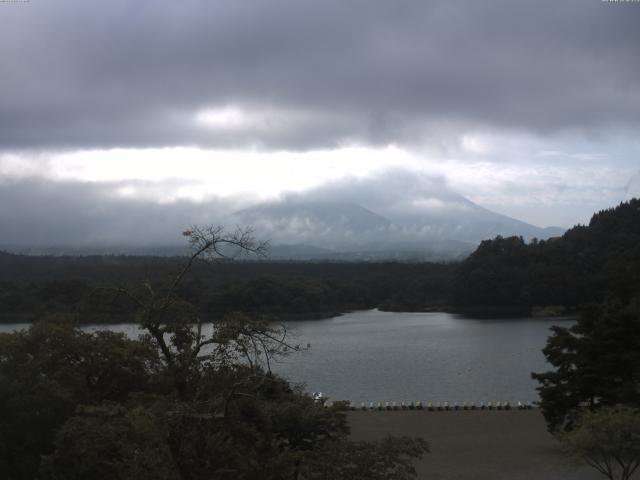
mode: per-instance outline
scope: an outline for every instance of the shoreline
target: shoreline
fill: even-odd
[[[421,309],[413,309],[395,310],[377,306],[372,308],[358,309],[348,309],[336,311],[319,311],[302,313],[294,312],[243,312],[249,315],[269,319],[274,322],[290,322],[324,320],[341,316],[358,311],[367,311],[376,310],[386,313],[446,313],[472,319],[511,319],[552,318],[560,320],[574,320],[580,317],[577,311],[568,311],[561,313],[550,311],[536,312],[532,311],[525,313],[516,310],[496,308],[480,311],[472,309],[466,310],[444,307],[428,307]],[[126,324],[137,323],[132,320],[132,315],[127,313],[119,314],[94,314],[85,315],[86,321],[80,320],[79,325]],[[0,324],[28,324],[33,323],[47,316],[47,313],[8,313],[0,314]],[[224,316],[226,312],[214,312],[203,316],[203,323],[210,323]],[[82,317],[82,313],[70,311],[66,312],[61,310],[60,314],[77,315]]]

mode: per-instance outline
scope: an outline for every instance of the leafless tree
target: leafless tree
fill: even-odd
[[[251,229],[237,227],[230,233],[220,226],[193,226],[182,233],[189,241],[190,251],[181,267],[165,286],[155,286],[148,279],[137,289],[122,287],[108,288],[128,298],[136,305],[138,322],[141,328],[146,331],[161,353],[163,359],[169,369],[183,370],[203,358],[232,363],[240,358],[252,368],[271,369],[271,357],[300,348],[288,343],[284,326],[276,326],[260,319],[253,319],[241,314],[234,314],[212,324],[209,332],[205,335],[203,322],[197,307],[179,297],[177,291],[198,260],[213,262],[220,260],[250,255],[260,258],[268,251],[268,242],[257,242]]]

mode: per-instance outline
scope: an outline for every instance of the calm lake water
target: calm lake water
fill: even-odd
[[[356,401],[447,401],[451,403],[467,401],[534,401],[538,398],[530,372],[550,369],[541,352],[552,325],[570,325],[572,320],[553,318],[536,318],[488,320],[470,319],[442,312],[424,313],[394,313],[371,310],[354,312],[330,319],[290,322],[286,325],[295,343],[312,346],[309,350],[291,354],[272,365],[273,369],[293,382],[306,384],[307,391],[319,391],[334,400],[341,399]],[[136,325],[124,324],[85,328],[92,330],[105,327],[135,337],[140,333]],[[0,331],[10,331],[25,325],[0,325]]]

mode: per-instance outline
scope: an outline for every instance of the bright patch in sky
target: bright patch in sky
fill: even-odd
[[[489,140],[485,137],[478,135],[463,135],[461,141],[461,145],[463,150],[469,153],[473,154],[477,154],[481,155],[490,153],[492,149]]]
[[[113,184],[113,196],[164,203],[186,200],[199,202],[224,197],[246,204],[274,198],[287,192],[300,192],[348,177],[361,178],[379,174],[389,169],[402,169],[419,174],[444,178],[450,188],[480,205],[540,226],[554,225],[571,226],[578,222],[587,222],[593,211],[610,206],[630,197],[637,189],[638,169],[620,166],[603,167],[597,160],[598,154],[578,154],[557,150],[541,150],[535,142],[507,137],[502,139],[475,134],[460,136],[460,149],[413,152],[397,146],[377,147],[347,147],[330,150],[305,151],[213,150],[182,147],[170,148],[93,150],[45,154],[7,154],[0,156],[0,176],[7,178],[38,177],[55,181],[98,182]],[[567,165],[557,160],[569,156],[580,159],[578,164]],[[522,161],[502,161],[504,157],[515,155]],[[430,201],[429,192],[424,192],[425,197],[417,198],[416,202]],[[501,145],[500,151],[490,145]],[[475,151],[473,157],[469,157],[469,150]]]
[[[223,129],[234,129],[245,128],[256,123],[257,118],[248,114],[239,108],[233,106],[223,107],[223,108],[204,110],[196,114],[196,122],[204,126]]]
[[[389,167],[416,169],[419,165],[418,159],[406,151],[393,146],[380,149],[352,147],[334,150],[305,152],[273,152],[205,150],[193,148],[131,149],[95,150],[53,155],[48,161],[44,175],[52,179],[91,182],[136,182],[163,183],[165,187],[156,192],[158,201],[168,201],[184,199],[199,201],[216,196],[248,195],[255,199],[271,198],[286,191],[302,191],[345,176],[362,177]],[[122,195],[133,196],[138,192],[143,196],[142,188],[126,187],[117,192]]]

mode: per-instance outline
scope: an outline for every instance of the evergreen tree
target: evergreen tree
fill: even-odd
[[[531,375],[540,383],[539,390],[542,410],[550,430],[571,429],[583,409],[591,409],[606,405],[619,405],[640,406],[640,307],[637,301],[626,305],[616,302],[590,308],[571,328],[555,327],[543,351],[548,361],[556,370]]]

